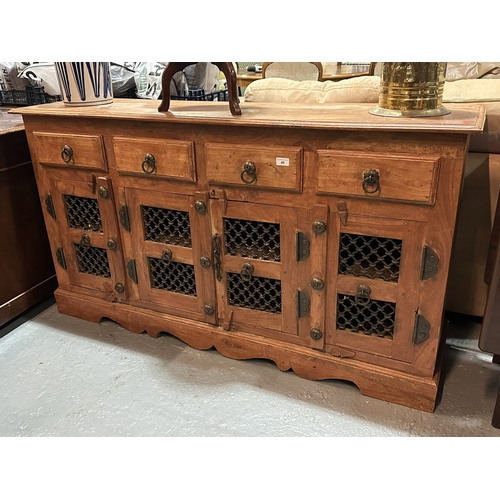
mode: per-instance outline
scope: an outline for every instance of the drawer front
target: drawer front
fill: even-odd
[[[124,174],[131,174],[194,182],[196,181],[196,173],[193,142],[189,141],[134,139],[126,137],[113,137],[113,143],[117,172]]]
[[[434,204],[439,170],[439,157],[394,156],[362,154],[358,152],[319,150],[318,155],[318,167],[317,190],[318,194],[331,194],[360,196],[373,198],[390,199],[428,204]]]
[[[96,170],[107,171],[106,163],[102,138],[100,135],[87,135],[34,132],[33,135],[38,160],[41,164],[45,164],[57,166],[86,168]]]
[[[302,166],[302,147],[258,147],[243,147],[239,144],[220,145],[216,144],[205,144],[205,154],[208,178],[210,183],[226,184],[244,187],[284,190],[300,192],[301,188]]]

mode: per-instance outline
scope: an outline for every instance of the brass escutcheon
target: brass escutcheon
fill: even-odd
[[[111,250],[115,251],[117,248],[117,243],[115,239],[111,238],[110,238],[107,243],[108,248]]]
[[[207,268],[208,268],[211,266],[211,262],[210,259],[206,256],[202,256],[200,259],[200,263],[202,267]]]
[[[204,312],[206,315],[210,315],[214,314],[214,309],[213,305],[209,304],[206,304],[204,307]]]
[[[321,279],[316,277],[311,280],[311,285],[314,290],[322,290],[324,287],[324,281]]]
[[[326,224],[324,221],[320,220],[315,220],[313,223],[312,227],[313,231],[317,234],[321,234],[325,232],[326,230]]]
[[[355,296],[355,303],[359,305],[367,305],[370,303],[370,299],[371,289],[368,285],[362,284],[357,287],[357,292]]]
[[[144,173],[149,174],[153,174],[156,170],[156,161],[154,155],[150,153],[147,153],[144,158],[143,163],[142,161],[141,167]]]
[[[71,147],[67,145],[65,145],[62,149],[61,153],[61,157],[62,159],[65,163],[69,163],[72,160],[73,156],[73,151]]]
[[[88,234],[84,233],[81,238],[80,244],[84,247],[86,248],[90,248],[91,244],[90,237]]]
[[[317,340],[321,339],[323,335],[321,331],[322,330],[320,330],[316,328],[312,328],[310,331],[310,335],[313,340]]]
[[[373,169],[369,169],[371,170],[366,170],[363,174],[363,180],[362,187],[364,191],[368,194],[373,194],[380,190],[380,175],[378,171]]]
[[[244,183],[249,184],[255,182],[257,177],[256,172],[256,167],[254,163],[250,161],[248,161],[244,163],[242,172],[241,173],[241,179]]]
[[[254,266],[253,265],[249,263],[245,263],[242,268],[240,275],[244,281],[250,281],[254,270]]]
[[[206,211],[206,204],[202,201],[201,200],[197,200],[194,205],[196,212],[200,214],[204,214]]]
[[[171,264],[172,260],[172,252],[171,250],[167,248],[162,251],[161,260],[168,266]]]

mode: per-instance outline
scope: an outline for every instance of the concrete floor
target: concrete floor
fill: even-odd
[[[491,363],[492,356],[480,351],[476,345],[481,323],[478,318],[447,314],[447,344],[445,349],[441,392],[435,412],[431,414],[380,401],[361,395],[354,384],[340,381],[309,381],[298,377],[292,372],[281,372],[272,362],[264,360],[237,361],[223,357],[214,350],[204,351],[195,350],[172,336],[162,335],[158,339],[131,333],[109,320],[96,324],[60,314],[53,301],[47,301],[27,315],[0,329],[0,402],[0,436],[284,436],[345,436],[500,436],[500,430],[491,427],[491,417],[500,380],[500,367]]]

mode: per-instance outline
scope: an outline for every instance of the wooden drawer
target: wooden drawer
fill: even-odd
[[[196,181],[196,173],[194,153],[194,143],[190,141],[184,141],[153,139],[135,139],[127,137],[113,137],[113,143],[117,172],[124,174],[131,174],[194,182]]]
[[[104,151],[102,137],[99,135],[88,135],[36,132],[33,132],[33,137],[38,161],[42,164],[57,166],[86,168],[96,170],[107,171],[106,159]]]
[[[244,147],[239,144],[228,144],[224,145],[207,143],[205,147],[205,155],[207,170],[207,175],[210,183],[227,184],[255,188],[285,190],[300,192],[301,188],[303,152],[301,147]],[[255,175],[244,170],[246,162],[251,162],[255,167]]]
[[[358,152],[325,150],[318,150],[318,164],[317,193],[322,194],[330,194],[347,195],[399,200],[429,204],[434,204],[439,170],[439,157],[422,157],[400,155],[396,156],[369,154],[363,154]],[[370,171],[376,172],[375,177],[369,177]],[[369,182],[378,176],[378,181]]]

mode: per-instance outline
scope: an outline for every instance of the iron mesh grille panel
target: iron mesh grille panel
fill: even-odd
[[[244,279],[238,273],[227,273],[228,299],[230,305],[273,313],[281,313],[281,281],[269,278],[259,277],[253,277],[248,281]]]
[[[172,261],[168,264],[159,258],[148,257],[149,272],[150,272],[151,287],[157,289],[173,292],[185,295],[196,296],[196,287],[194,269],[193,265]]]
[[[231,255],[270,261],[280,261],[280,225],[275,223],[237,219],[224,218],[224,243],[227,254]]]
[[[373,279],[376,278],[391,282],[397,282],[399,278],[402,242],[402,240],[379,237],[374,237],[343,233],[340,239],[339,266],[339,274],[365,277]]]
[[[79,272],[105,278],[110,278],[111,276],[108,258],[106,249],[91,246],[87,247],[80,244],[74,244]]]
[[[363,333],[367,335],[376,335],[380,337],[388,337],[392,339],[394,331],[395,307],[395,303],[370,299],[369,304],[357,304],[354,296],[339,294],[337,304],[337,329]]]
[[[145,237],[145,240],[192,248],[189,216],[189,212],[146,206],[141,206]]]
[[[97,199],[82,197],[71,195],[64,195],[64,200],[69,226],[71,228],[95,232],[102,232],[102,226],[98,202]]]

